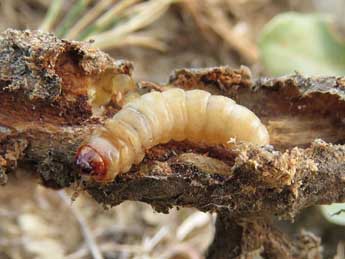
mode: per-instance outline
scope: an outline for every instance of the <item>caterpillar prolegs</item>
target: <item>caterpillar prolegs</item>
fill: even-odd
[[[104,126],[94,131],[88,140],[79,148],[76,158],[76,164],[81,169],[81,173],[91,176],[95,181],[104,182],[112,181],[118,174],[128,172],[132,165],[140,163],[144,158],[146,150],[160,143],[166,143],[172,140],[178,141],[187,140],[198,143],[215,144],[227,144],[231,138],[241,141],[246,141],[260,145],[269,144],[269,136],[267,130],[258,117],[246,107],[236,104],[232,99],[222,96],[214,95],[202,90],[194,90],[186,91],[174,88],[163,92],[153,92],[145,94],[124,106],[114,117],[106,121]]]

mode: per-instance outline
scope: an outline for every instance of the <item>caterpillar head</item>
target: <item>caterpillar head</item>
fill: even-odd
[[[82,145],[78,150],[76,155],[75,162],[76,166],[80,169],[80,174],[84,177],[90,177],[96,181],[102,181],[106,175],[107,171],[107,164],[101,154],[94,148],[89,145]]]

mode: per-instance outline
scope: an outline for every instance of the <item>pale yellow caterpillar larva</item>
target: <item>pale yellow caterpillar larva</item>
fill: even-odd
[[[269,135],[266,128],[255,114],[245,107],[237,104],[230,98],[214,95],[202,90],[194,90],[186,91],[175,88],[162,92],[155,92],[147,93],[127,104],[112,118],[106,121],[104,127],[95,130],[89,139],[79,148],[76,158],[76,164],[81,169],[81,173],[91,176],[95,181],[104,182],[112,181],[120,173],[124,173],[130,170],[131,166],[139,163],[143,160],[146,150],[160,143],[166,143],[172,140],[178,141],[187,140],[193,142],[211,144],[227,144],[230,139],[234,138],[239,141],[245,141],[260,145],[265,145],[269,143]]]

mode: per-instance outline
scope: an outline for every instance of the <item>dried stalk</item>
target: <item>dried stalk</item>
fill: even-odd
[[[127,46],[131,45],[140,46],[153,49],[158,51],[165,52],[168,50],[168,45],[163,42],[152,37],[144,35],[140,35],[139,33],[132,33],[122,38],[117,41],[110,43],[109,45],[103,46],[105,48],[110,47],[114,48],[115,47]]]
[[[69,30],[65,37],[67,39],[68,39],[72,40],[77,38],[78,36],[86,27],[88,25],[94,20],[105,10],[114,2],[116,2],[116,0],[101,0],[90,10],[71,28]]]
[[[82,38],[86,37],[89,40],[92,35],[100,33],[108,29],[114,23],[124,16],[124,12],[130,7],[131,7],[140,0],[123,0],[111,8],[98,18],[95,21],[89,28],[88,27],[83,35],[82,33]]]
[[[56,35],[60,36],[58,37],[63,37],[75,22],[82,14],[86,9],[87,7],[91,2],[91,0],[75,0],[77,1],[72,7],[66,15],[62,22],[59,26],[56,31]]]
[[[45,17],[44,20],[39,28],[40,30],[48,32],[51,31],[51,30],[59,15],[62,8],[63,2],[63,0],[55,0],[53,1],[52,1]]]
[[[85,242],[92,255],[92,259],[101,259],[105,258],[103,257],[101,252],[89,227],[84,218],[78,210],[74,207],[70,206],[71,204],[71,198],[67,195],[65,191],[62,190],[58,192],[59,196],[66,206],[69,206],[70,209],[73,215],[79,224],[81,229],[82,234],[85,240]]]
[[[177,0],[160,0],[158,1],[152,1],[145,3],[145,7],[137,14],[131,17],[128,21],[118,24],[117,26],[110,30],[90,37],[95,41],[94,46],[100,48],[105,49],[113,46],[116,42],[120,41],[125,37],[136,31],[145,27],[157,20],[163,14],[164,14],[171,4]]]

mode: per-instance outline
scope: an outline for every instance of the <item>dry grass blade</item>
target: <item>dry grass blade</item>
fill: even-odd
[[[241,34],[237,32],[235,26],[231,23],[226,15],[224,8],[224,4],[220,5],[218,1],[205,1],[191,0],[187,0],[183,2],[186,10],[190,13],[199,29],[206,39],[211,42],[214,42],[214,33],[218,34],[219,37],[228,45],[232,48],[236,50],[242,57],[250,63],[255,63],[258,59],[258,55],[256,45],[247,38]],[[231,6],[236,4],[231,2]]]
[[[257,62],[258,58],[258,54],[256,46],[247,39],[243,37],[237,33],[235,33],[233,26],[229,22],[225,16],[225,14],[220,10],[213,9],[210,14],[212,18],[209,23],[209,27],[223,39],[230,46],[239,52],[248,62],[253,63]]]
[[[208,214],[199,211],[192,214],[184,220],[184,221],[178,228],[176,233],[177,239],[181,241],[185,239],[194,229],[202,227],[208,224],[212,221],[212,216]]]
[[[88,25],[94,21],[102,12],[108,8],[111,4],[116,2],[118,0],[101,0],[78,21],[69,31],[66,35],[66,39],[75,39],[78,37],[79,33],[83,31],[86,27]]]
[[[187,0],[182,2],[183,4],[184,9],[192,16],[198,28],[202,34],[208,41],[212,42],[213,38],[210,34],[210,29],[207,23],[207,20],[205,16],[202,11],[207,9],[206,2],[204,2],[196,0]]]
[[[58,192],[58,194],[62,200],[66,205],[68,205],[79,224],[86,243],[92,255],[93,259],[103,259],[102,253],[101,252],[95,241],[93,236],[84,218],[75,207],[69,205],[71,200],[64,190]]]
[[[113,48],[131,45],[139,46],[147,48],[149,48],[162,52],[166,52],[168,49],[168,45],[163,42],[150,36],[142,35],[135,33],[136,34],[131,34],[122,38],[117,41],[111,42],[110,41],[106,42],[101,46],[98,46],[96,42],[95,46],[101,47],[102,49]]]
[[[70,10],[66,15],[62,22],[59,26],[56,31],[56,35],[60,37],[66,36],[65,35],[66,33],[76,21],[80,15],[84,12],[87,7],[91,2],[91,0],[77,0],[76,3],[74,3]]]
[[[61,11],[63,3],[63,0],[55,0],[53,1],[52,1],[50,6],[44,19],[44,20],[39,28],[40,30],[48,32],[51,30],[55,22]]]
[[[146,238],[143,240],[143,244],[144,250],[148,253],[152,251],[162,240],[168,236],[169,232],[169,228],[167,227],[163,227],[151,238]]]
[[[138,14],[134,15],[127,21],[120,24],[113,29],[109,31],[104,32],[94,36],[92,38],[95,42],[94,46],[101,48],[107,48],[111,47],[118,41],[122,38],[131,33],[144,27],[149,25],[155,21],[168,10],[169,6],[177,0],[164,0],[154,1],[152,0],[144,4],[146,5],[144,9],[142,5],[141,11]]]
[[[101,31],[111,24],[111,23],[114,19],[115,18],[113,17],[122,16],[122,14],[126,9],[130,7],[136,3],[140,1],[141,0],[123,0],[117,4],[101,16],[95,21],[94,25],[96,29]]]

